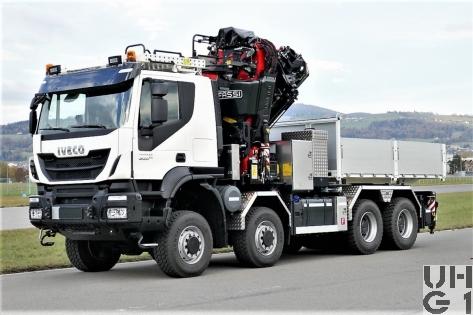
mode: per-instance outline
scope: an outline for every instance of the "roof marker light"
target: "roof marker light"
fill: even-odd
[[[57,65],[47,64],[46,67],[46,74],[49,75],[57,75],[61,73],[61,65]]]
[[[122,56],[120,55],[116,55],[118,56],[112,56],[108,57],[108,65],[110,66],[114,66],[122,64]]]

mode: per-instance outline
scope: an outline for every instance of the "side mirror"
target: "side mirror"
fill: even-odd
[[[39,104],[44,103],[47,99],[48,101],[48,96],[44,93],[37,93],[33,98],[30,104],[30,110],[31,108],[29,119],[29,130],[30,134],[34,134],[35,133],[38,121],[36,110]]]
[[[38,121],[37,116],[36,110],[34,109],[33,108],[30,112],[29,119],[29,133],[33,135],[35,133]]]
[[[168,120],[168,104],[166,100],[162,98],[168,93],[168,89],[166,84],[161,82],[153,82],[151,85],[151,118],[152,124],[157,124],[165,122]]]

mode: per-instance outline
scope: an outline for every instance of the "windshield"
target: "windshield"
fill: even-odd
[[[86,128],[114,129],[119,127],[126,121],[129,107],[131,92],[131,80],[126,85],[122,85],[113,87],[97,87],[88,89],[69,92],[60,92],[48,94],[48,99],[42,106],[39,124],[39,133],[44,133],[44,131],[67,132],[82,130]]]

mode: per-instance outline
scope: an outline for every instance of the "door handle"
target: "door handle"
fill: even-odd
[[[186,161],[186,157],[185,153],[177,153],[176,156],[176,162],[181,163],[187,162]]]

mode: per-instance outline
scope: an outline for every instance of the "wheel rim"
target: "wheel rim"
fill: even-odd
[[[205,243],[202,231],[198,227],[194,226],[189,226],[184,228],[180,234],[178,244],[178,248],[179,254],[182,260],[188,264],[194,264],[198,262],[201,258],[203,254],[205,246]]]
[[[407,239],[411,236],[413,229],[413,221],[412,214],[406,209],[404,209],[400,211],[400,212],[397,219],[397,224],[399,233],[402,237]]]
[[[360,233],[364,241],[368,242],[372,242],[376,238],[377,232],[377,221],[373,213],[371,212],[367,212],[362,215],[360,222]]]
[[[257,227],[255,233],[255,239],[256,247],[259,253],[265,256],[269,256],[275,251],[277,244],[277,234],[276,229],[273,223],[269,221],[262,221]]]

